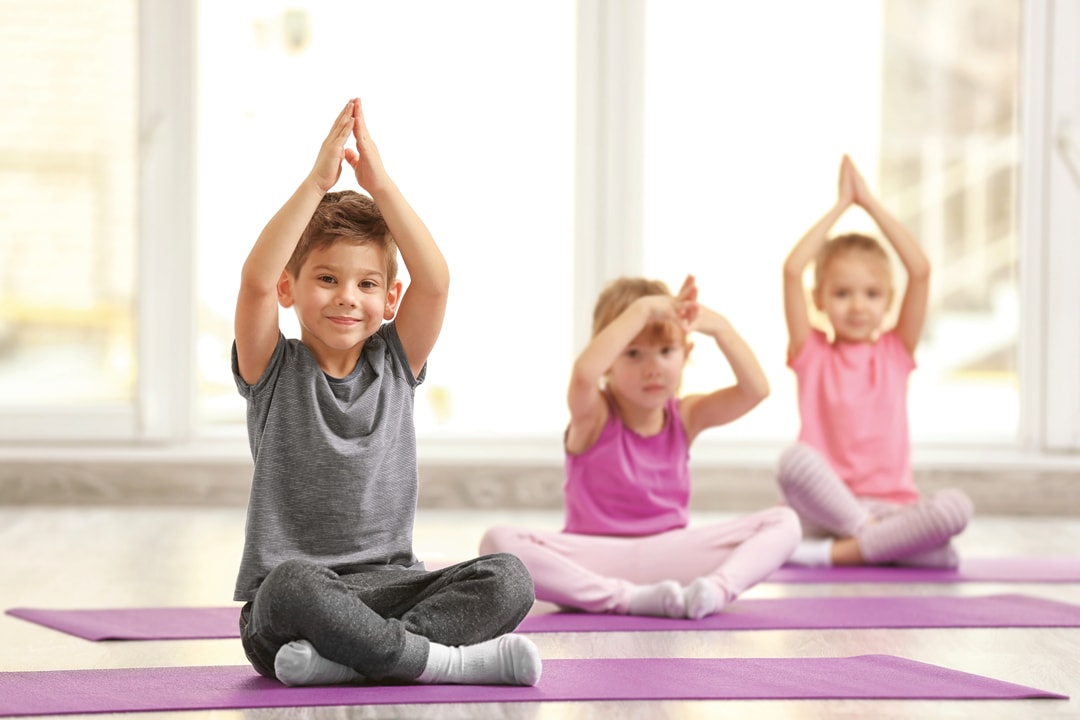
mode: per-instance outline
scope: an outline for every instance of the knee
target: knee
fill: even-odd
[[[535,589],[532,577],[524,563],[517,556],[507,553],[495,553],[482,556],[476,561],[478,565],[477,569],[482,572],[488,589],[486,593],[489,598],[498,600],[488,608],[493,613],[489,620],[495,626],[500,628],[498,635],[514,629],[532,608],[535,601]]]
[[[805,470],[808,463],[813,462],[816,455],[815,451],[799,442],[783,450],[779,458],[777,470],[777,480],[782,490],[786,491],[801,484],[800,480],[808,475]]]
[[[303,612],[308,608],[313,589],[328,570],[308,561],[295,559],[284,561],[271,570],[259,587],[257,594],[258,605],[275,613],[283,613],[291,615],[297,612]]]
[[[512,548],[515,546],[514,539],[516,532],[513,528],[502,526],[497,526],[491,528],[486,531],[481,540],[479,547],[480,554],[485,555],[512,552]]]
[[[507,553],[496,553],[487,558],[494,566],[494,574],[499,580],[505,595],[513,605],[531,607],[535,599],[535,592],[533,579],[525,564],[517,556]]]
[[[935,493],[930,500],[930,506],[933,512],[945,530],[951,535],[956,535],[963,531],[972,519],[974,510],[973,504],[969,497],[961,491],[953,489],[947,489]]]
[[[775,523],[778,528],[780,533],[790,544],[793,549],[801,541],[803,533],[802,524],[798,515],[791,507],[782,506],[771,509],[776,519]]]

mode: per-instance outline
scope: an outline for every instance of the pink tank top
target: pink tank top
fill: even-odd
[[[625,426],[615,408],[609,403],[609,417],[595,444],[580,455],[567,454],[565,492],[566,518],[564,532],[597,535],[630,536],[650,535],[687,526],[690,487],[688,441],[679,415],[677,398],[672,398],[665,407],[666,417],[664,428],[654,436],[642,437]]]
[[[801,423],[800,441],[820,452],[855,495],[907,504],[918,499],[910,463],[910,446],[906,398],[909,375],[915,366],[913,359],[894,332],[885,333],[874,343],[829,343],[824,333],[815,330],[789,365],[796,372]]]

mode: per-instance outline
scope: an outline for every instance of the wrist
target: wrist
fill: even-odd
[[[364,188],[378,205],[383,200],[389,200],[394,196],[401,194],[395,183],[390,178],[386,177],[375,182],[371,182]]]
[[[314,173],[310,173],[301,184],[301,190],[306,193],[321,199],[333,187],[325,187],[322,181]]]

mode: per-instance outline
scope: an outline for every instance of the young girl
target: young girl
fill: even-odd
[[[703,430],[730,422],[748,412],[769,394],[767,379],[750,349],[724,317],[698,303],[695,279],[688,276],[676,298],[661,281],[623,278],[610,285],[599,297],[594,313],[592,340],[574,363],[568,394],[570,421],[564,437],[567,477],[565,487],[566,518],[563,532],[541,532],[501,526],[488,531],[480,544],[480,553],[505,552],[519,556],[533,576],[537,598],[584,611],[699,619],[718,611],[785,562],[801,538],[797,517],[789,508],[777,507],[733,521],[687,529],[690,486],[689,447]],[[705,394],[678,396],[683,369],[692,345],[687,337],[692,330],[712,338],[731,365],[736,384]]]
[[[882,207],[846,154],[842,159],[837,203],[794,247],[784,265],[784,308],[789,335],[788,364],[797,376],[801,430],[798,443],[781,455],[778,481],[788,504],[800,515],[807,538],[791,558],[797,564],[904,564],[951,568],[959,562],[949,540],[964,529],[972,515],[972,502],[961,492],[947,489],[928,497],[920,496],[912,477],[906,403],[907,378],[915,366],[913,354],[922,332],[928,299],[930,267],[927,259],[906,229]],[[895,250],[908,274],[895,327],[885,332],[882,327],[894,293],[888,256],[874,239],[854,233],[826,241],[826,235],[840,216],[854,204],[868,213]],[[815,258],[814,304],[827,318],[834,334],[831,343],[824,333],[811,327],[803,284],[804,268]]]

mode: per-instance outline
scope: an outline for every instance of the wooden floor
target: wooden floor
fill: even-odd
[[[888,653],[1072,696],[1070,700],[976,701],[697,701],[382,706],[147,714],[158,719],[168,716],[190,720],[269,720],[273,718],[350,719],[369,718],[504,718],[532,720],[594,718],[800,718],[1080,718],[1080,629],[948,629],[944,630],[861,630],[555,634],[532,635],[544,658],[627,657],[805,657]],[[0,604],[4,607],[97,607],[229,604],[243,529],[241,508],[176,509],[0,507]],[[0,617],[0,671],[184,665],[245,664],[238,640],[91,643],[5,615]],[[958,542],[962,554],[993,556],[1080,553],[1080,519],[979,517]],[[415,539],[418,555],[432,561],[460,559],[473,553],[483,529],[496,522],[557,529],[560,517],[552,513],[478,513],[458,511],[420,511]],[[1080,604],[1080,585],[1025,584],[885,585],[794,585],[762,584],[743,597],[873,594],[939,594],[974,595],[1016,591]]]

